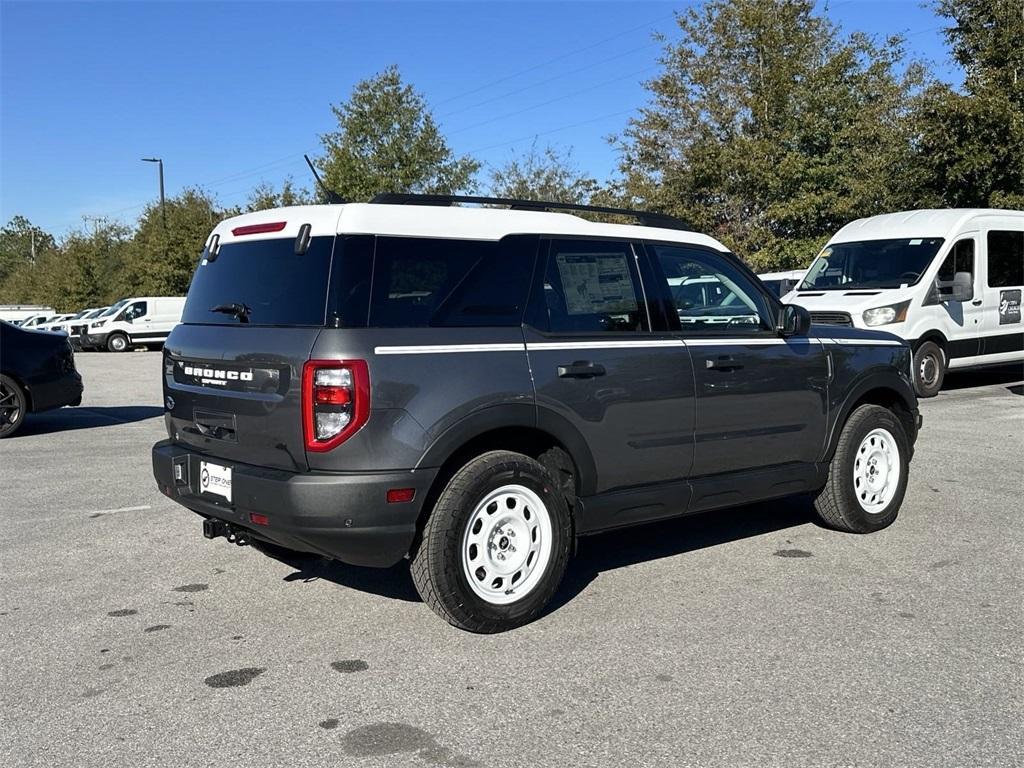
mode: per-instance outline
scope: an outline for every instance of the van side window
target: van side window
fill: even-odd
[[[973,276],[975,272],[975,245],[973,237],[955,242],[953,247],[944,260],[937,275],[937,281],[951,285],[957,272],[968,272]]]
[[[987,238],[988,254],[988,273],[987,282],[989,287],[1019,286],[1024,285],[1024,232],[1016,231],[990,231]]]
[[[703,249],[658,245],[649,247],[661,268],[670,300],[668,313],[675,315],[683,332],[696,331],[720,331],[734,333],[769,330],[772,326],[764,298],[748,279],[723,258]]]
[[[564,333],[633,332],[649,330],[646,308],[636,272],[636,263],[631,244],[624,242],[573,240],[553,240],[550,244],[543,286],[548,331]]]
[[[512,236],[499,242],[424,238],[377,237],[369,326],[374,327],[509,327],[521,324],[532,273],[537,237]]]

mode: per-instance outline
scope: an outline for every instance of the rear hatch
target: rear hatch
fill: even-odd
[[[275,236],[230,238],[230,230],[218,229],[228,241],[218,245],[219,234],[213,235],[193,278],[180,324],[175,328],[164,347],[164,393],[171,434],[177,442],[219,459],[293,471],[307,470],[301,403],[302,369],[325,322],[335,239],[334,235],[308,236],[308,227],[297,238],[310,240],[305,251],[297,254],[296,223]]]

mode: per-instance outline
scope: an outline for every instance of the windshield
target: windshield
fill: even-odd
[[[858,242],[836,243],[826,246],[811,266],[798,290],[842,290],[876,288],[896,288],[917,283],[944,242],[942,238],[915,238],[875,240]]]
[[[127,304],[129,300],[128,299],[124,299],[109,307],[108,309],[98,316],[101,317],[107,317],[114,314]]]

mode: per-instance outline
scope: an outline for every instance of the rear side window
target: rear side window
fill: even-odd
[[[370,327],[444,327],[519,326],[522,321],[536,250],[537,237],[511,236],[499,242],[424,238],[378,237],[373,261],[373,284],[369,321]]]
[[[238,315],[214,309],[237,304],[247,307],[248,325],[324,326],[334,236],[313,237],[306,253],[299,255],[295,254],[295,238],[285,238],[235,242],[222,245],[214,260],[205,251],[191,283],[182,318],[183,323],[210,325],[237,325],[243,322]]]
[[[633,332],[649,330],[646,308],[636,272],[636,264],[631,245],[627,242],[552,240],[550,245],[543,285],[547,330],[558,333]]]
[[[987,238],[988,254],[988,275],[987,282],[989,287],[1019,286],[1024,285],[1024,232],[1010,231],[990,231]]]

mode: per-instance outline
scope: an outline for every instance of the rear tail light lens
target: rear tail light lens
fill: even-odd
[[[319,452],[328,451],[345,441],[365,424],[369,416],[370,396],[368,369],[365,360],[344,361],[311,360],[304,365],[302,389],[304,432],[307,450]]]

